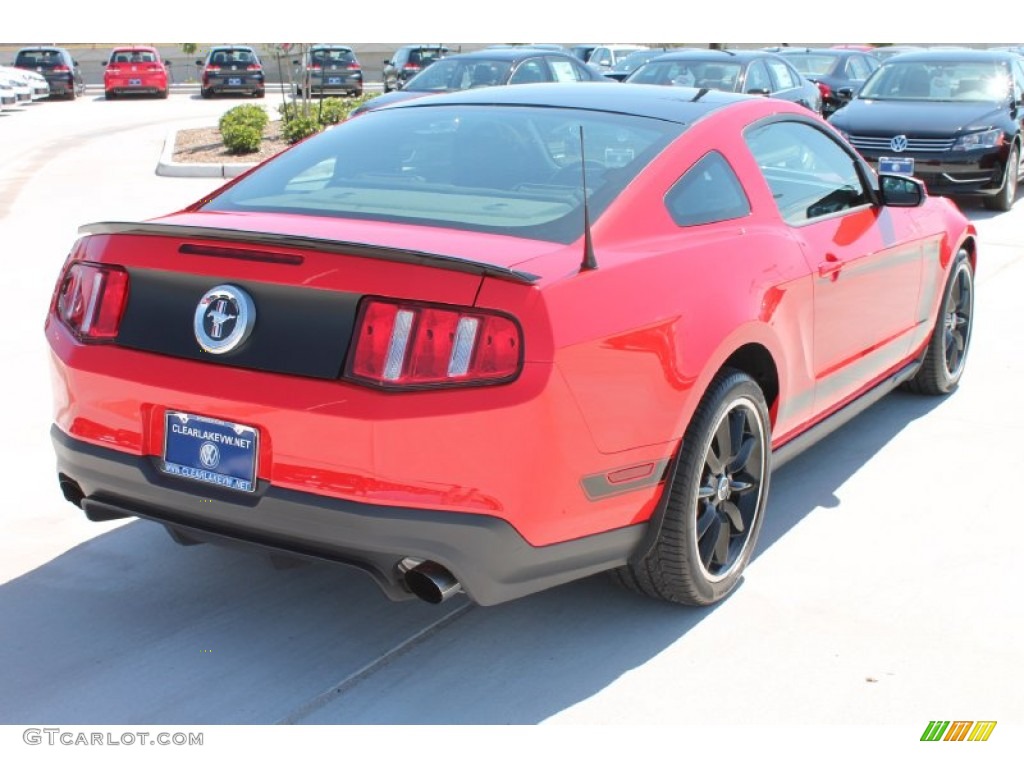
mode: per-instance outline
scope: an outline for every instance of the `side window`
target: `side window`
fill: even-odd
[[[754,127],[745,133],[746,143],[757,162],[772,193],[782,218],[790,224],[799,225],[821,217],[869,204],[871,199],[858,174],[855,160],[831,136],[806,123],[781,121]]]
[[[534,58],[525,60],[519,64],[509,81],[509,85],[533,83],[546,82],[551,80],[547,67],[542,58]]]
[[[665,203],[669,213],[675,223],[682,227],[719,222],[743,217],[750,213],[749,203],[740,181],[724,157],[715,150],[703,157],[674,184],[665,197]]]
[[[799,80],[794,73],[785,62],[771,60],[766,63],[772,77],[775,82],[775,90],[785,90],[798,87]]]
[[[752,92],[761,93],[765,91],[772,92],[772,85],[768,73],[763,63],[759,61],[754,61],[749,64],[746,77],[745,90],[748,93]]]
[[[864,80],[869,76],[871,71],[866,61],[862,57],[854,56],[849,59],[847,66],[847,74],[850,79],[857,80]]]

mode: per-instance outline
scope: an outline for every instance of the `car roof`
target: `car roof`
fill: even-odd
[[[657,58],[661,60],[704,60],[717,59],[725,63],[729,61],[745,62],[755,59],[778,59],[777,54],[768,51],[754,50],[738,50],[694,49],[690,48],[666,52]]]
[[[218,45],[210,47],[210,52],[221,51],[232,51],[239,50],[251,52],[255,54],[256,52],[252,46],[244,45]]]
[[[890,58],[889,62],[895,61],[904,62],[908,61],[931,62],[991,61],[1010,61],[1020,56],[1011,52],[1002,51],[971,49],[966,48],[960,49],[932,49],[902,53]]]
[[[570,53],[522,46],[502,47],[489,48],[471,52],[458,54],[446,57],[446,60],[501,60],[516,61],[520,59],[541,55],[560,55],[569,58],[575,58]]]
[[[324,43],[320,44],[314,44],[310,45],[310,50],[326,49],[339,50],[346,50],[351,51],[353,50],[350,45],[340,44],[331,44]]]
[[[763,100],[763,97],[721,91],[683,87],[668,88],[654,85],[628,85],[610,81],[606,83],[547,83],[465,90],[413,99],[384,106],[380,110],[420,108],[435,105],[484,105],[579,109],[633,115],[684,124],[689,124],[710,112],[736,102]]]

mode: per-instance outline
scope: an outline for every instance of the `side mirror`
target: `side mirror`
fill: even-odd
[[[195,65],[198,66],[202,66],[203,62],[201,59],[197,59],[196,61],[195,59]]]
[[[879,190],[882,204],[891,207],[917,207],[922,205],[927,195],[924,183],[917,179],[908,176],[881,174],[879,178]]]
[[[101,66],[105,66],[104,67],[108,66],[109,62],[110,61],[105,60],[101,62]]]
[[[748,90],[747,89],[747,94],[756,95],[769,96],[771,92],[769,88],[753,88]]]
[[[852,100],[855,94],[853,89],[849,87],[844,87],[836,90],[836,93],[839,98],[846,100]]]
[[[294,66],[298,66],[300,62],[297,60],[292,60],[292,62],[291,62]]]
[[[391,60],[383,60],[383,64],[388,65],[393,65]]]

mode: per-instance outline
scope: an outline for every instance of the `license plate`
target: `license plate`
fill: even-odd
[[[241,86],[241,78],[228,78],[228,86]]]
[[[329,77],[327,81],[328,85],[340,85],[341,81],[341,77]]]
[[[167,411],[165,418],[165,440],[162,470],[166,473],[238,491],[251,492],[255,491],[258,448],[258,430],[252,427],[175,411]]]
[[[914,158],[896,158],[880,157],[878,163],[880,173],[911,176],[914,172]]]
[[[141,79],[129,79],[129,86],[141,86]]]

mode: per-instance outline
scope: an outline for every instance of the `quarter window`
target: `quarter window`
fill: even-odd
[[[856,162],[830,135],[806,123],[782,121],[753,127],[746,132],[745,139],[761,170],[784,220],[791,224],[797,225],[828,215],[869,204],[871,199],[857,171]]]
[[[776,84],[776,90],[785,90],[798,87],[798,79],[795,74],[785,62],[781,61],[770,60],[766,62]]]
[[[712,151],[702,158],[678,180],[666,196],[665,203],[674,222],[681,227],[712,223],[744,217],[750,213],[749,203],[740,181],[726,160],[720,153]]]
[[[748,93],[752,92],[761,93],[765,91],[770,93],[772,89],[772,85],[767,71],[762,62],[758,61],[754,61],[748,64],[745,89]]]

